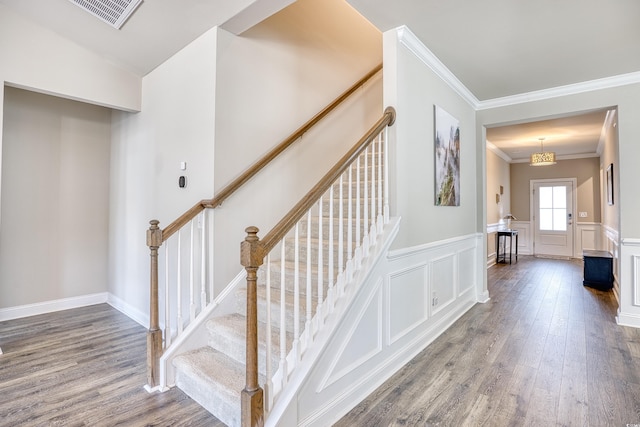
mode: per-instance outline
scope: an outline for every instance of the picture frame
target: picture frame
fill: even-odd
[[[608,206],[609,205],[611,206],[614,205],[614,188],[613,167],[613,163],[612,163],[607,167],[606,174],[607,197]]]
[[[446,111],[438,106],[434,104],[434,134],[435,188],[435,206],[460,206],[460,127],[459,120],[454,117]]]

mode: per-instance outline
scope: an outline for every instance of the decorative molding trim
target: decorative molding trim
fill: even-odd
[[[640,239],[638,238],[624,238],[620,240],[621,245],[626,246],[640,246]]]
[[[500,107],[510,106],[529,102],[538,101],[565,96],[622,86],[640,83],[640,71],[631,73],[614,76],[546,89],[515,95],[491,99],[477,102],[476,110],[482,110]]]
[[[412,52],[422,61],[440,78],[446,83],[473,108],[477,111],[526,103],[573,95],[616,87],[640,83],[640,72],[635,72],[613,76],[545,89],[480,101],[423,43],[408,27],[402,26],[395,29],[399,42]]]
[[[387,299],[385,308],[387,312],[391,312],[391,292],[392,282],[394,278],[399,278],[408,273],[417,271],[421,271],[423,276],[425,291],[425,299],[424,303],[427,308],[430,308],[429,300],[430,296],[430,264],[425,262],[416,265],[407,267],[400,270],[389,273],[386,282],[386,291]],[[395,335],[391,337],[391,317],[388,315],[386,319],[387,323],[385,326],[387,331],[386,345],[391,345],[412,331],[421,324],[429,320],[431,315],[430,310],[426,309],[423,317],[412,324],[407,326],[404,330],[400,331]]]
[[[358,367],[364,364],[382,351],[383,347],[383,336],[382,329],[384,311],[383,306],[382,288],[383,282],[382,278],[379,278],[374,286],[374,290],[369,296],[357,316],[333,360],[325,376],[315,391],[319,393],[345,376]],[[375,331],[377,340],[375,349],[363,355],[348,365],[336,371],[336,367],[341,360],[341,358],[351,342],[354,335],[360,325],[363,318],[369,308],[375,304],[377,307],[378,321],[378,329]]]
[[[449,245],[451,245],[468,240],[473,244],[468,247],[472,247],[476,243],[470,240],[475,238],[478,236],[482,237],[483,233],[476,233],[472,234],[466,235],[443,240],[428,243],[400,249],[389,251],[387,259],[391,261],[410,256],[426,250],[435,249],[441,249]],[[458,250],[465,249],[466,248],[461,248]]]
[[[136,322],[145,328],[149,328],[149,314],[141,311],[126,302],[113,294],[109,293],[106,302],[110,305]]]
[[[464,100],[472,107],[477,110],[480,103],[473,93],[465,86],[458,79],[423,43],[407,26],[400,26],[396,31],[399,42],[412,52],[424,63],[441,79],[446,83]]]
[[[640,328],[640,315],[628,314],[622,314],[619,308],[615,319],[617,324],[623,326],[627,326],[636,328]]]
[[[501,150],[496,146],[487,140],[486,141],[486,147],[492,152],[504,160],[508,163],[511,163],[515,161],[508,155]]]
[[[42,302],[0,309],[0,321],[10,320],[37,315],[49,313],[64,310],[94,305],[108,302],[108,294],[105,292],[80,296]]]
[[[632,255],[632,267],[633,275],[631,279],[632,284],[633,296],[633,305],[640,306],[640,255]]]
[[[493,223],[491,224],[487,224],[487,234],[495,233],[496,232],[502,230],[506,228],[506,224],[504,223]]]

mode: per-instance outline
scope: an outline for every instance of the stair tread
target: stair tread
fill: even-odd
[[[173,362],[175,367],[192,378],[197,378],[210,384],[218,391],[230,399],[239,400],[239,391],[243,389],[245,378],[245,365],[210,347],[203,347],[182,354],[176,357]]]

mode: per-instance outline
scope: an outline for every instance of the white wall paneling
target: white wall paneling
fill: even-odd
[[[640,327],[640,239],[634,238],[623,238],[620,242],[619,260],[614,257],[614,266],[618,261],[620,265],[620,270],[629,273],[621,276],[615,276],[616,281],[621,279],[620,283],[615,283],[618,293],[619,308],[616,318],[617,323],[621,325],[636,327]],[[611,235],[613,230],[607,230],[606,234]]]
[[[529,221],[512,221],[511,228],[518,231],[518,255],[533,255],[533,237],[532,223]]]
[[[601,246],[600,240],[601,230],[600,232],[601,224],[597,223],[576,223],[576,230],[574,242],[575,247],[574,254],[575,252],[575,257],[580,258],[584,250],[598,250]]]
[[[300,390],[296,407],[298,425],[327,425],[337,420],[422,350],[478,301],[478,269],[486,268],[480,261],[483,255],[483,239],[474,234],[390,252],[374,268],[356,295],[352,304]],[[378,331],[383,331],[384,339],[380,343]]]

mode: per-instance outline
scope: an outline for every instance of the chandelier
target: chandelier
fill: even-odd
[[[530,157],[530,166],[543,166],[556,164],[555,152],[545,152],[543,148],[543,142],[545,138],[538,138],[540,141],[541,148],[540,152],[532,153]]]

